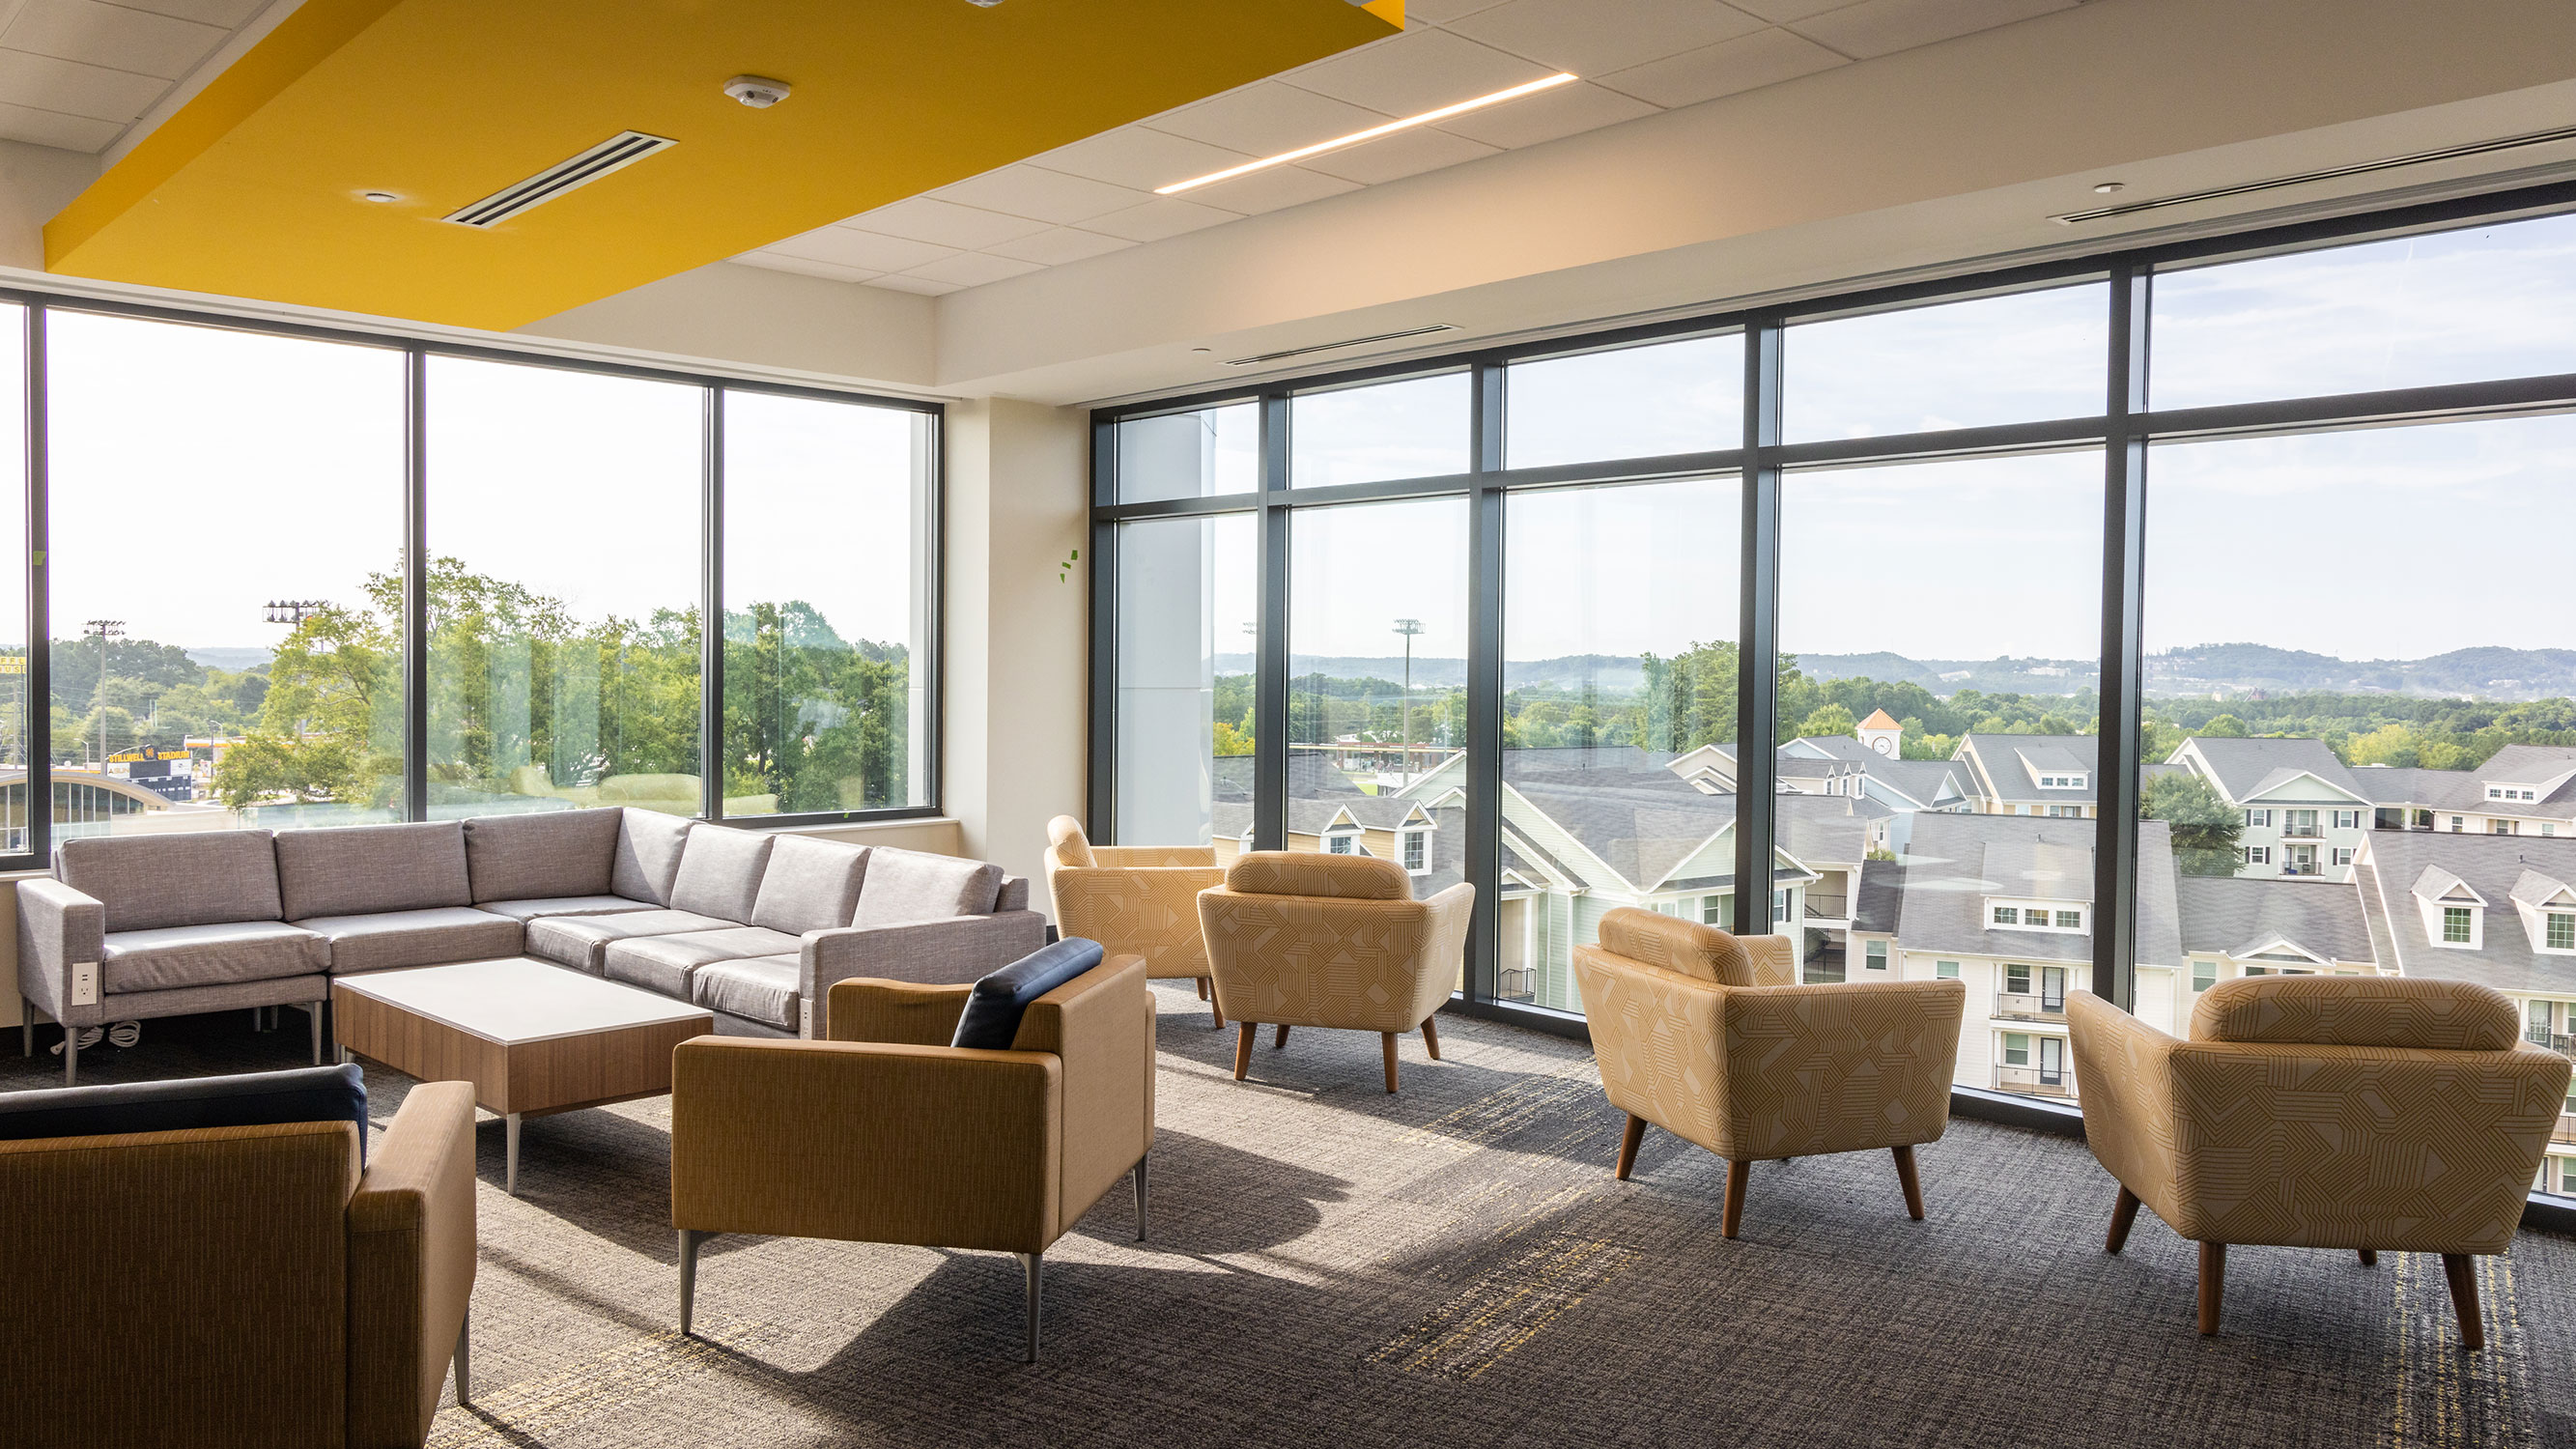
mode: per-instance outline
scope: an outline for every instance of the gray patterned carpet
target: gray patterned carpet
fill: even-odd
[[[1718,1237],[1722,1165],[1668,1137],[1650,1136],[1632,1184],[1610,1176],[1619,1127],[1577,1045],[1492,1024],[1444,1019],[1445,1063],[1406,1042],[1403,1094],[1384,1096],[1373,1037],[1300,1032],[1283,1054],[1261,1045],[1251,1082],[1230,1081],[1231,1047],[1184,988],[1165,988],[1152,1241],[1134,1244],[1129,1200],[1115,1192],[1049,1258],[1046,1362],[1019,1364],[1019,1276],[1008,1256],[793,1240],[718,1238],[703,1260],[697,1341],[676,1337],[674,1243],[667,1219],[667,1102],[649,1101],[528,1122],[518,1199],[501,1195],[501,1124],[483,1124],[476,1407],[442,1411],[433,1444],[583,1446],[902,1444],[1333,1445],[2228,1446],[2576,1445],[2576,1242],[2527,1232],[2508,1258],[2487,1261],[2490,1352],[2456,1350],[2438,1261],[2391,1255],[2372,1271],[2343,1255],[2247,1248],[2230,1255],[2227,1333],[2213,1341],[2193,1333],[2193,1248],[2147,1217],[2120,1259],[2098,1249],[2113,1187],[2077,1142],[1965,1121],[1920,1155],[1931,1220],[1909,1223],[1885,1156],[1857,1155],[1757,1168],[1740,1241]],[[302,1061],[303,1022],[290,1011],[285,1031],[253,1035],[244,1014],[147,1024],[141,1046],[84,1058],[90,1081],[251,1069]],[[45,1086],[53,1061],[0,1055],[0,1088]],[[389,1117],[407,1082],[375,1072],[376,1116]]]

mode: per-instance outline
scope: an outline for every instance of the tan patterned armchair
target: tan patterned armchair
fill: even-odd
[[[2218,1332],[2228,1244],[2350,1249],[2368,1266],[2381,1250],[2440,1253],[2465,1347],[2484,1346],[2473,1255],[2505,1252],[2520,1222],[2528,1190],[2566,1097],[2571,1062],[2521,1040],[2515,1007],[2502,993],[2471,983],[2388,977],[2295,976],[2227,980],[2202,993],[2185,1042],[2086,994],[2068,998],[2072,1048],[2089,1146],[2119,1184],[2105,1251],[2119,1253],[2142,1202],[2181,1236],[2199,1242],[2199,1332]]]
[[[743,1233],[1012,1252],[1024,1267],[1026,1359],[1038,1358],[1042,1255],[1124,1176],[1134,1184],[1138,1239],[1145,1237],[1146,1158],[1153,1142],[1155,1050],[1152,1005],[1141,960],[1113,957],[1029,1002],[1007,1051],[949,1046],[974,987],[850,978],[831,988],[824,1041],[704,1036],[683,1043],[674,1051],[671,1104],[672,1213],[680,1244],[680,1331],[691,1332],[699,1246],[714,1233]]]
[[[1459,977],[1474,898],[1474,887],[1461,882],[1423,901],[1412,898],[1410,876],[1392,860],[1302,852],[1251,852],[1234,861],[1220,886],[1199,893],[1197,904],[1217,999],[1240,1024],[1234,1078],[1242,1081],[1249,1069],[1258,1024],[1275,1025],[1274,1047],[1283,1048],[1292,1026],[1364,1030],[1381,1034],[1386,1091],[1398,1087],[1397,1037],[1419,1027],[1432,1060],[1440,1059],[1433,1014],[1449,999]]]
[[[1195,979],[1201,999],[1210,1001],[1216,1029],[1225,1026],[1224,1011],[1213,990],[1196,902],[1197,893],[1224,881],[1212,847],[1094,847],[1079,822],[1067,815],[1051,820],[1045,867],[1055,920],[1062,935],[1099,941],[1110,956],[1142,956],[1151,979]]]
[[[1728,1160],[1722,1236],[1737,1237],[1751,1162],[1861,1150],[1890,1149],[1911,1218],[1925,1216],[1912,1148],[1939,1139],[1945,1130],[1966,991],[1958,980],[1795,985],[1795,943],[1784,937],[1738,938],[1715,928],[1634,908],[1619,908],[1602,918],[1598,945],[1577,947],[1573,964],[1606,1094],[1629,1117],[1615,1172],[1627,1180],[1649,1121]]]

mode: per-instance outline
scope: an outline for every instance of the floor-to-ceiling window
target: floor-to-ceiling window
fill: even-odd
[[[31,766],[31,660],[27,578],[27,415],[17,403],[27,397],[29,310],[22,306],[0,302],[0,547],[13,562],[0,570],[0,856],[26,854],[31,848],[27,814],[36,792]]]

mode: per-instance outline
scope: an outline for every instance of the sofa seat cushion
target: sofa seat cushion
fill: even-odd
[[[792,1032],[802,1032],[800,959],[793,953],[715,962],[703,966],[691,975],[691,999],[695,1004]]]
[[[677,910],[657,909],[600,915],[538,917],[526,923],[524,951],[529,955],[597,974],[604,974],[604,954],[609,943],[632,938],[732,929],[740,924]]]
[[[329,942],[318,933],[279,922],[243,922],[182,926],[106,934],[101,973],[102,991],[112,994],[257,981],[311,974],[328,969]]]
[[[873,849],[867,862],[852,925],[860,927],[915,923],[963,916],[993,914],[1004,877],[1000,865],[887,847]]]
[[[475,817],[462,822],[472,899],[478,905],[489,901],[608,895],[624,817],[618,809],[594,808]]]
[[[476,909],[524,922],[551,916],[579,915],[588,916],[650,911],[660,909],[651,902],[635,900],[613,895],[587,895],[484,902],[477,904]]]
[[[294,923],[322,936],[330,942],[330,969],[335,976],[404,967],[504,958],[520,954],[524,927],[516,920],[467,907],[438,908],[305,919]]]
[[[127,932],[235,921],[275,922],[284,919],[271,831],[242,830],[162,835],[88,837],[66,840],[57,847],[54,873],[59,880],[103,903],[107,932]]]
[[[796,937],[758,927],[734,927],[729,929],[620,940],[607,943],[604,952],[605,973],[610,979],[691,1001],[690,975],[700,967],[713,962],[797,952],[801,945]]]

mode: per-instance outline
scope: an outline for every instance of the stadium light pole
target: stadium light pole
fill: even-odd
[[[1425,630],[1418,618],[1400,618],[1395,623],[1393,631],[1404,637],[1404,675],[1401,711],[1400,768],[1400,789],[1409,787],[1410,765],[1410,658],[1413,639]]]
[[[106,773],[107,755],[106,685],[109,677],[109,643],[111,638],[125,634],[125,621],[109,619],[86,620],[86,628],[97,635],[100,647],[100,672],[96,692],[96,706],[99,717],[99,742],[98,769],[103,778]]]

